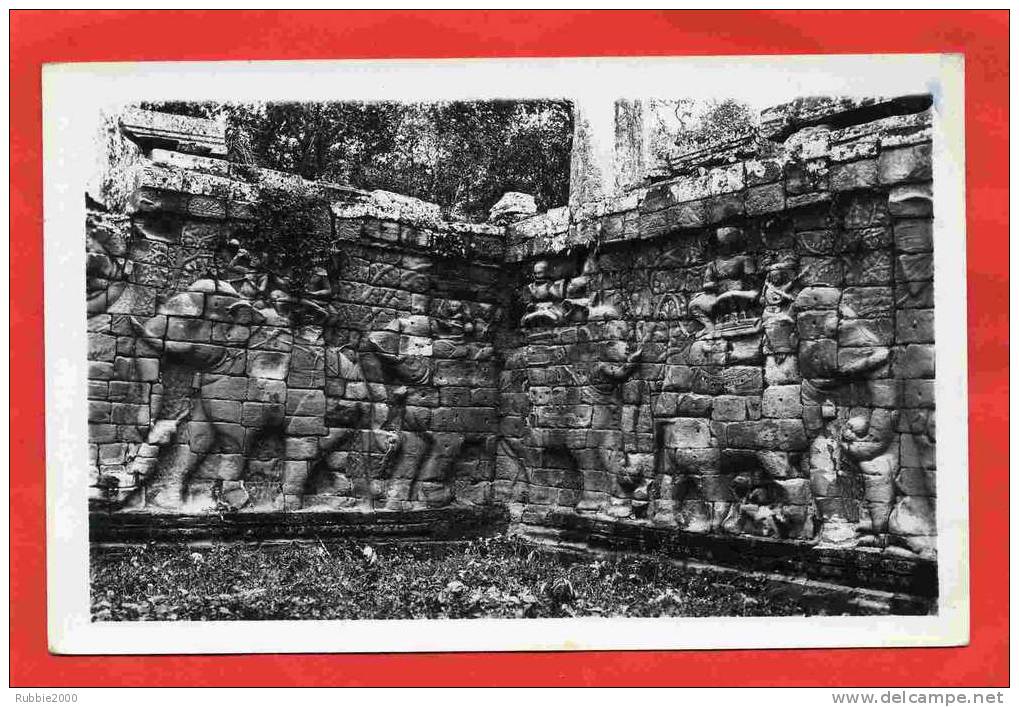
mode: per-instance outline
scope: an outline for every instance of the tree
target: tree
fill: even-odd
[[[508,190],[533,193],[541,210],[566,204],[568,198],[570,153],[573,128],[572,107],[568,101],[482,101],[410,104],[387,102],[273,103],[244,104],[171,102],[142,104],[146,109],[225,120],[232,160],[299,174],[308,179],[342,182],[366,189],[385,189],[438,203],[449,218],[484,221],[491,206]]]

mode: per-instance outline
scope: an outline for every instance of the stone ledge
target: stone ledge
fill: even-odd
[[[126,209],[129,214],[164,212],[191,218],[248,220],[252,217],[252,205],[257,202],[265,188],[289,191],[307,190],[327,200],[335,225],[334,234],[337,239],[431,251],[437,256],[463,259],[476,258],[491,263],[502,263],[506,230],[503,226],[444,221],[438,206],[421,200],[381,191],[367,192],[344,185],[308,181],[296,176],[245,165],[234,165],[222,160],[158,149],[123,171],[121,179],[129,196]]]
[[[932,119],[929,96],[907,96],[893,99],[811,99],[768,110],[783,112],[783,131],[790,127],[800,130],[783,145],[768,142],[754,156],[734,149],[750,144],[747,140],[721,145],[735,161],[726,164],[710,146],[690,155],[680,176],[670,177],[607,199],[554,210],[520,221],[508,227],[506,261],[519,262],[597,243],[651,239],[715,225],[734,219],[766,215],[829,201],[833,194],[863,189],[884,189],[929,182],[931,174]]]
[[[765,109],[761,113],[761,135],[774,141],[782,141],[800,129],[825,124],[834,129],[871,122],[883,118],[920,112],[932,106],[932,98],[928,93],[902,96],[865,98],[831,97],[807,97]]]
[[[374,539],[378,538],[408,540],[445,540],[493,535],[505,531],[508,525],[508,513],[503,507],[450,507],[436,510],[367,512],[357,511],[276,513],[270,512],[247,512],[217,515],[207,515],[91,512],[89,516],[89,538],[91,543],[186,542],[214,540],[222,541]]]
[[[722,536],[690,533],[675,529],[588,517],[554,511],[545,517],[541,527],[551,529],[564,541],[581,543],[599,549],[666,553],[675,559],[692,560],[756,571],[771,572],[844,585],[931,598],[938,595],[937,563],[931,560],[891,556],[872,551],[823,548],[801,541],[777,540],[748,536]]]
[[[128,109],[121,114],[119,122],[122,131],[126,136],[144,149],[156,147],[170,148],[176,151],[198,155],[226,155],[227,151],[225,125],[213,120],[137,109]]]

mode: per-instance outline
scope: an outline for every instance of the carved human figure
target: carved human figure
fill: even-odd
[[[225,246],[221,256],[226,262],[220,273],[220,278],[231,286],[239,295],[248,299],[255,299],[259,296],[258,279],[258,274],[253,257],[249,251],[243,247],[238,239],[230,239]]]
[[[888,511],[881,506],[892,502],[886,496],[897,466],[898,446],[890,444],[896,411],[880,408],[867,417],[851,412],[841,403],[855,390],[865,392],[867,400],[872,401],[883,386],[883,381],[868,379],[867,375],[888,361],[888,350],[881,348],[865,352],[853,359],[846,359],[830,373],[831,377],[806,379],[803,384],[804,407],[820,411],[821,423],[809,446],[809,479],[818,521],[817,541],[823,545],[843,546],[856,544],[861,531],[872,534],[869,529],[880,528],[879,535],[887,526]],[[865,522],[859,527],[853,475],[861,476],[860,483],[864,486],[868,511],[878,520]],[[857,475],[848,462],[857,462]]]
[[[737,319],[759,298],[760,290],[751,282],[757,270],[754,259],[743,252],[745,245],[744,233],[740,227],[726,226],[717,229],[715,238],[719,254],[708,264],[703,284],[703,291],[690,300],[689,313],[703,325],[701,337],[712,338],[718,335],[718,326],[728,319]]]
[[[614,516],[645,515],[648,504],[648,485],[652,478],[652,453],[639,453],[637,439],[642,407],[650,402],[636,391],[624,395],[624,387],[639,367],[643,356],[642,347],[631,351],[626,341],[614,340],[605,344],[602,350],[602,358],[592,365],[590,378],[591,384],[585,388],[584,399],[591,401],[593,418],[618,421],[616,443],[604,443],[597,446],[596,454],[601,472],[609,475],[613,482],[613,490],[607,503],[601,503],[584,483],[576,509],[582,511],[600,510]]]
[[[934,482],[934,472],[930,469],[922,469],[914,467],[899,470],[895,483],[896,498],[894,507],[889,518],[887,551],[896,554],[934,558],[937,552],[936,517],[936,504]],[[935,415],[933,410],[913,412],[920,414],[920,429],[914,428],[910,441],[913,446],[913,455],[920,455],[922,465],[933,466],[936,444]],[[904,464],[906,436],[902,435],[900,443],[900,453]]]
[[[400,352],[400,333],[404,328],[402,319],[395,319],[383,329],[373,332],[367,338],[367,355],[364,360],[366,373],[370,382],[384,383],[388,392],[388,413],[380,428],[387,445],[384,455],[384,465],[388,478],[385,506],[391,509],[404,509],[417,499],[423,482],[438,484],[443,492],[432,492],[425,501],[431,505],[446,505],[452,500],[451,471],[468,437],[460,432],[433,432],[424,411],[406,405],[409,393],[433,386],[434,363],[430,357]]]
[[[862,410],[848,419],[843,430],[843,444],[848,456],[857,466],[862,484],[864,507],[866,511],[857,527],[859,545],[885,547],[889,519],[895,497],[894,477],[899,465],[899,448],[896,429],[899,414],[897,410],[876,408],[871,411]]]
[[[783,512],[781,506],[781,495],[770,480],[763,479],[758,475],[740,475],[733,479],[732,490],[738,500],[731,506],[729,516],[723,524],[728,532],[739,534],[751,534],[765,537],[782,538],[786,536],[789,521]]]
[[[852,480],[845,475],[842,468],[841,426],[843,421],[839,419],[836,404],[830,400],[826,400],[819,406],[824,426],[811,440],[808,450],[809,473],[810,487],[818,522],[816,540],[823,546],[843,546],[850,545],[856,541],[855,502],[852,491]]]
[[[564,317],[562,304],[565,293],[565,281],[561,279],[555,281],[550,274],[550,266],[547,260],[540,260],[534,263],[532,271],[532,280],[528,287],[531,300],[530,309],[521,319],[521,326],[552,326],[560,323]]]
[[[434,318],[434,328],[436,336],[456,343],[462,343],[473,337],[478,328],[463,302],[459,300],[447,300],[445,308],[445,316]]]
[[[205,316],[216,321],[236,324],[234,338],[230,345],[209,343],[206,333],[207,322],[197,318],[175,318],[173,314],[188,312],[205,293],[222,293],[224,284],[200,279],[188,291],[169,298],[159,314],[142,324],[133,319],[142,352],[160,357],[160,391],[153,394],[150,429],[130,467],[139,487],[148,487],[154,491],[151,500],[156,507],[179,510],[184,504],[187,484],[192,474],[211,452],[222,452],[224,468],[220,469],[220,479],[237,480],[243,478],[247,445],[242,427],[216,421],[207,408],[208,395],[225,377],[244,375],[244,348],[253,326],[265,320],[248,301],[235,296],[220,294],[206,298]]]
[[[798,276],[793,276],[790,264],[780,263],[767,270],[761,295],[763,307],[761,318],[766,351],[781,354],[795,351],[797,342],[795,322],[791,314],[791,306],[795,299],[794,289],[798,283]]]
[[[593,279],[597,272],[597,262],[596,257],[593,253],[585,259],[581,274],[566,280],[564,294],[563,309],[565,320],[573,322],[582,322],[587,320],[593,301],[593,295],[591,290]]]

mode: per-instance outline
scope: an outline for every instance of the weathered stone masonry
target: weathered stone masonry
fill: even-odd
[[[934,362],[930,99],[922,96],[870,101],[807,100],[764,111],[761,131],[670,160],[668,177],[603,198],[531,216],[527,198],[510,198],[497,212],[501,226],[444,223],[434,205],[395,195],[315,183],[219,159],[214,125],[182,126],[204,138],[191,143],[149,115],[127,114],[121,130],[137,143],[118,146],[118,164],[104,186],[108,211],[88,214],[90,422],[94,507],[104,512],[390,510],[469,505],[504,507],[520,526],[566,535],[583,526],[599,535],[650,532],[817,552],[822,556],[933,558],[935,550]],[[259,272],[259,256],[232,239],[266,184],[316,190],[333,204],[320,223],[335,243],[336,259],[300,301],[288,294],[285,274]]]

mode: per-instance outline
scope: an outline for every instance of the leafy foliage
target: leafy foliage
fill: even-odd
[[[508,537],[473,540],[451,547],[425,544],[369,547],[350,542],[336,545],[290,543],[286,545],[219,544],[204,549],[150,545],[114,550],[93,550],[91,561],[92,613],[94,620],[207,620],[455,618],[517,618],[591,616],[754,616],[860,612],[860,608],[816,601],[776,591],[766,580],[758,576],[683,568],[662,557],[615,556],[603,559],[582,554],[563,554]]]
[[[332,254],[331,219],[327,202],[310,189],[262,187],[259,191],[260,197],[252,207],[254,217],[237,235],[246,249],[253,253],[263,254],[267,260],[259,264],[266,270],[288,275],[288,293],[297,296],[303,295],[315,268],[327,264]]]
[[[681,118],[681,126],[675,137],[675,144],[681,148],[698,148],[756,128],[757,117],[748,104],[732,99],[726,99],[721,101],[710,101],[699,105],[685,113],[685,120]]]
[[[704,101],[689,99],[668,100],[652,99],[647,102],[652,122],[650,151],[653,156],[663,160],[676,148],[682,151],[697,149],[731,136],[755,129],[758,121],[757,115],[750,105],[733,99]]]
[[[449,218],[484,221],[491,206],[508,190],[534,194],[540,210],[562,205],[567,202],[573,123],[572,107],[567,100],[534,101],[466,101],[439,103],[349,102],[232,104],[171,102],[141,104],[146,109],[225,120],[232,160],[298,174],[308,179],[341,182],[368,189],[383,189],[439,203]]]

